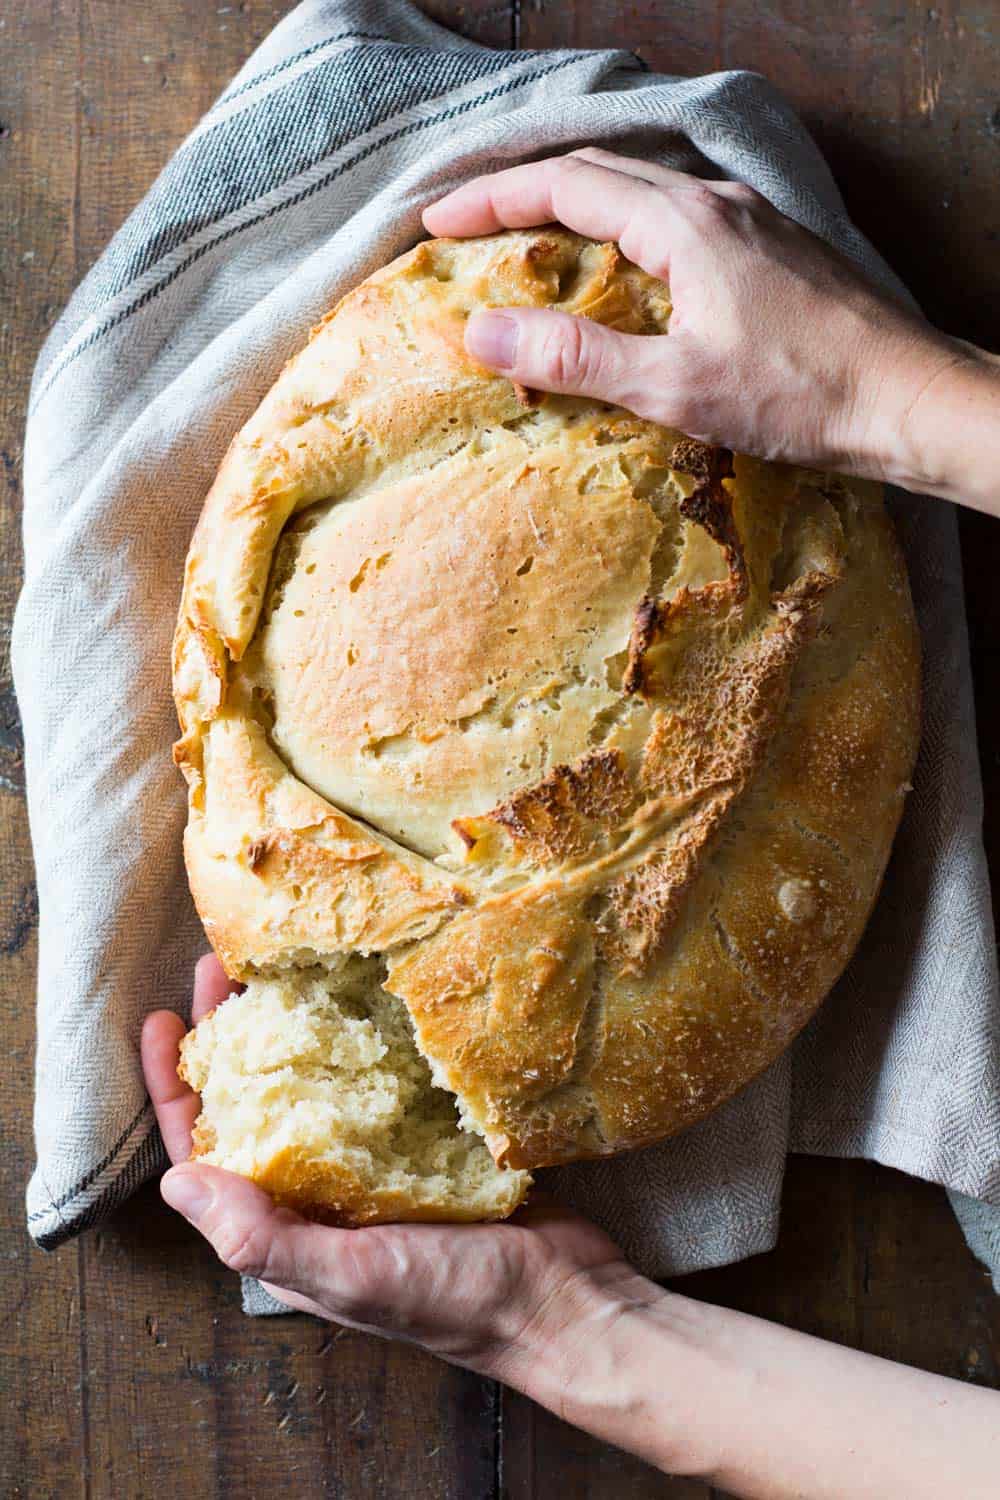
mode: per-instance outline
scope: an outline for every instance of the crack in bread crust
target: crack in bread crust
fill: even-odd
[[[463,350],[464,321],[476,306],[550,305],[638,335],[668,332],[668,290],[625,260],[617,248],[549,229],[421,245],[356,288],[324,319],[229,449],[192,540],[174,650],[174,685],[182,733],[174,754],[190,786],[186,854],[191,885],[210,938],[233,978],[360,953],[383,956],[387,988],[407,1005],[418,1047],[501,1163],[522,1168],[649,1143],[698,1119],[767,1065],[812,1013],[848,961],[878,890],[917,750],[919,653],[905,570],[876,485],[749,460],[588,399],[528,392],[476,364]]]

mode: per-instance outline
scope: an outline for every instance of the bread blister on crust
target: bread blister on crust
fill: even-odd
[[[185,849],[191,887],[210,938],[232,978],[251,981],[251,997],[188,1041],[184,1065],[204,1096],[196,1151],[250,1175],[305,1211],[347,1223],[413,1216],[489,1217],[511,1212],[535,1166],[651,1143],[701,1118],[768,1064],[807,1020],[848,961],[878,890],[916,752],[919,656],[904,568],[876,486],[730,455],[596,401],[520,391],[464,354],[464,321],[476,306],[554,305],[636,334],[665,334],[671,309],[666,288],[624,260],[617,248],[548,229],[421,245],[349,293],[322,323],[230,447],[192,541],[175,647],[174,681],[190,810]],[[279,984],[290,1029],[313,1011],[331,1059],[344,1038],[339,987],[350,965],[369,965],[367,1024],[405,1040],[424,1082],[391,1125],[392,1151],[374,1118],[367,1164],[348,1074],[307,1048],[288,1062],[290,1088],[269,1094],[255,1074],[232,1070]],[[423,1115],[441,1108],[452,1169],[422,1172]],[[294,1091],[320,1067],[329,1111],[306,1110]],[[240,1109],[236,1076],[267,1107]]]

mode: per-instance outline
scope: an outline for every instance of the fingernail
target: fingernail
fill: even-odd
[[[519,332],[517,320],[501,312],[483,311],[472,314],[467,325],[465,335],[465,346],[468,352],[483,363],[495,369],[506,370],[513,367],[516,359]]]
[[[161,1193],[166,1203],[196,1225],[211,1205],[214,1193],[197,1172],[188,1171],[172,1171],[165,1176],[161,1183]]]

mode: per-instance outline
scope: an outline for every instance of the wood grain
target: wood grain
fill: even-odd
[[[0,241],[4,246],[0,351],[7,376],[0,392],[0,986],[8,1065],[0,1077],[0,1206],[5,1268],[0,1294],[0,1493],[28,1497],[256,1497],[288,1484],[301,1496],[538,1500],[562,1493],[583,1500],[709,1500],[705,1485],[667,1478],[565,1426],[520,1398],[414,1351],[297,1318],[245,1320],[234,1278],[220,1270],[202,1244],[148,1186],[109,1224],[47,1258],[30,1247],[23,1229],[23,1188],[31,1163],[32,992],[36,925],[19,739],[5,651],[19,574],[17,536],[23,419],[30,370],[44,334],[75,285],[199,115],[290,4],[257,0],[220,6],[198,0],[9,0],[0,21]],[[655,67],[680,72],[749,65],[769,74],[800,109],[832,162],[851,210],[937,320],[957,333],[1000,347],[1000,96],[993,64],[1000,14],[987,0],[919,8],[902,0],[858,0],[835,14],[820,0],[640,0],[530,0],[502,5],[429,0],[426,12],[485,44],[506,47],[629,45]],[[871,1165],[798,1159],[789,1163],[782,1240],[773,1255],[685,1281],[684,1290],[903,1361],[991,1385],[1000,1384],[1000,1315],[986,1276],[966,1250],[942,1191]],[[1000,654],[995,525],[963,517],[971,637],[979,707],[989,851],[1000,856],[1000,739],[992,685]]]

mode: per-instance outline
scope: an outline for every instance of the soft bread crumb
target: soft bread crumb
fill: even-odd
[[[205,1018],[183,1041],[180,1073],[202,1097],[202,1110],[195,1131],[195,1153],[200,1159],[257,1180],[278,1198],[340,1223],[370,1222],[376,1218],[494,1218],[507,1216],[523,1198],[531,1181],[527,1173],[497,1168],[481,1138],[462,1127],[453,1096],[432,1083],[429,1066],[417,1051],[405,1006],[381,988],[382,966],[374,959],[350,958],[331,969],[316,967],[254,979]]]

